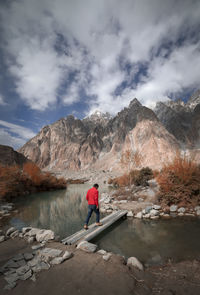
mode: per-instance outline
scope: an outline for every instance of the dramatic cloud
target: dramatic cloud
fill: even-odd
[[[13,146],[17,148],[21,146],[26,143],[29,139],[35,136],[35,133],[31,132],[33,131],[29,129],[15,124],[9,123],[5,121],[0,120],[0,143],[4,145],[6,145]],[[4,128],[1,127],[3,126]]]
[[[53,106],[60,102],[64,105],[71,105],[75,102],[84,101],[88,106],[89,113],[97,109],[104,111],[109,111],[114,114],[129,103],[135,96],[143,103],[148,106],[152,106],[157,100],[165,100],[175,95],[182,95],[185,89],[194,89],[199,87],[200,76],[197,65],[200,60],[200,35],[199,31],[200,21],[200,2],[195,0],[168,0],[161,2],[157,0],[128,0],[124,1],[116,0],[89,0],[85,1],[77,0],[34,0],[21,0],[19,1],[9,1],[8,5],[4,5],[1,10],[3,41],[1,45],[2,49],[6,55],[7,68],[14,80],[17,92],[21,100],[32,109],[43,111]]]

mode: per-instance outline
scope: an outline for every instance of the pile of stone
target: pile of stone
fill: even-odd
[[[0,206],[0,219],[5,218],[3,217],[7,217],[11,215],[11,210],[12,212],[14,208],[14,204],[12,203],[1,203]]]
[[[161,208],[161,206],[159,205],[151,205],[153,206],[148,206],[144,209],[136,214],[134,217],[136,218],[155,219],[159,219],[160,217],[165,218],[175,217],[180,216],[192,216],[190,217],[200,216],[200,206],[198,206],[194,207],[196,208],[190,209],[183,207],[179,207],[176,205],[172,205],[168,208]]]
[[[68,259],[72,257],[72,253],[67,251],[63,252],[62,250],[50,248],[43,248],[45,249],[35,251],[34,249],[31,253],[21,253],[9,259],[4,266],[0,268],[0,273],[4,275],[4,279],[6,280],[7,284],[3,289],[9,290],[15,287],[17,283],[17,281],[30,279],[36,282],[36,274],[42,270],[47,270],[53,265],[59,264]]]
[[[44,229],[41,229],[29,227],[23,227],[21,231],[15,228],[16,227],[12,227],[8,229],[4,235],[0,229],[0,242],[2,242],[10,238],[15,238],[17,237],[25,239],[28,243],[32,243],[35,241],[39,242],[44,246],[47,241],[56,239],[55,238],[55,235],[53,231]]]

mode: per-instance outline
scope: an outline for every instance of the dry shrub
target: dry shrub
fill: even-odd
[[[25,163],[22,170],[19,166],[0,166],[0,199],[8,198],[8,199],[22,195],[28,192],[43,191],[53,189],[57,189],[66,188],[66,182],[64,178],[57,179],[56,177],[49,173],[44,173],[33,163]]]
[[[175,204],[179,204],[179,203],[187,205],[188,204],[200,204],[200,167],[192,160],[186,156],[181,157],[180,155],[177,155],[173,162],[164,167],[161,172],[157,176],[157,180],[160,186],[160,195],[159,197],[160,201],[165,203],[168,205]]]
[[[142,170],[130,170],[132,171],[128,174],[124,174],[123,176],[112,179],[109,179],[108,183],[118,187],[127,186],[133,184],[134,184],[137,186],[141,185],[144,186],[148,186],[148,180],[152,179],[153,177],[153,171],[148,167],[144,168],[140,169]]]

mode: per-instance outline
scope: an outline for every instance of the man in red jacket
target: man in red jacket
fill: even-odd
[[[100,215],[99,211],[98,196],[98,189],[99,185],[98,184],[94,184],[92,188],[88,190],[86,197],[86,199],[88,202],[88,214],[85,223],[84,228],[87,229],[88,229],[88,226],[89,220],[93,212],[93,210],[96,214],[96,225],[101,227],[102,223],[100,223]]]

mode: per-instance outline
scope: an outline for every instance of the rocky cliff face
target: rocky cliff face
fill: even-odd
[[[104,114],[97,112],[83,120],[75,119],[72,115],[61,119],[54,123],[43,128],[38,135],[25,144],[19,151],[43,168],[59,170],[73,170],[93,168],[96,169],[121,169],[120,161],[121,155],[125,150],[130,149],[133,154],[140,155],[141,161],[140,166],[149,166],[159,168],[167,161],[172,159],[177,151],[181,148],[187,149],[193,147],[198,147],[200,142],[200,106],[198,103],[199,96],[196,94],[186,106],[182,101],[163,103],[158,103],[154,111],[141,105],[137,99],[133,99],[127,108],[125,108],[114,117],[112,118],[108,113]]]
[[[17,165],[21,166],[29,160],[22,154],[17,152],[11,147],[3,145],[0,145],[0,164],[5,165],[3,166],[8,166]]]

